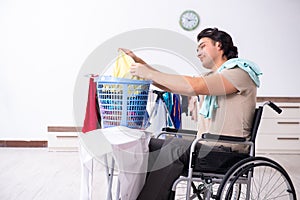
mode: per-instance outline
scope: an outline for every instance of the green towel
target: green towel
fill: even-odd
[[[260,85],[259,75],[263,75],[259,67],[254,63],[248,60],[243,59],[239,58],[234,58],[225,62],[216,72],[220,72],[225,69],[231,69],[229,68],[239,67],[248,73],[251,78],[255,83],[258,88]],[[212,116],[213,109],[217,109],[218,107],[217,100],[217,96],[206,95],[203,102],[200,110],[200,114],[202,115],[206,118],[211,118]]]

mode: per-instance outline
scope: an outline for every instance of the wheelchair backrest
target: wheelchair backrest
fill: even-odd
[[[259,106],[259,107],[255,109],[254,118],[252,123],[251,134],[250,141],[254,143],[255,143],[255,138],[256,140],[257,133],[260,123],[263,110],[263,106]]]
[[[252,123],[251,134],[250,141],[254,143],[252,144],[255,144],[255,140],[257,135],[257,133],[261,119],[263,111],[264,106],[267,105],[279,114],[282,112],[282,109],[272,102],[270,101],[268,101],[263,104],[263,105],[256,108],[253,121]]]

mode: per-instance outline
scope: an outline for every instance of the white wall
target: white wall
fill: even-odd
[[[200,1],[192,0],[175,0],[171,1],[153,0],[149,1],[127,0],[113,0],[107,1],[87,0],[83,1],[75,0],[54,0],[50,1],[30,0],[1,0],[0,5],[0,123],[0,139],[45,139],[47,125],[75,125],[73,115],[73,93],[76,77],[84,61],[95,48],[108,39],[123,32],[141,28],[159,28],[171,30],[184,34],[194,40],[200,30],[207,27],[218,27],[230,33],[239,49],[240,56],[254,61],[261,66],[264,73],[262,80],[262,86],[259,90],[259,96],[300,96],[299,89],[300,82],[298,76],[300,72],[297,60],[299,56],[300,34],[299,20],[300,0],[204,0]],[[198,12],[201,19],[200,26],[197,30],[190,32],[183,31],[178,25],[178,17],[185,9],[192,9]]]

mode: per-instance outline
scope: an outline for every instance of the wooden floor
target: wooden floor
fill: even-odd
[[[74,200],[79,199],[81,170],[78,152],[48,152],[47,148],[0,148],[0,200]],[[276,155],[272,154],[263,156],[269,157],[280,163],[288,172],[296,188],[298,197],[300,197],[300,155]],[[106,182],[104,168],[97,163],[94,169],[93,192],[92,199],[105,199],[106,194],[105,183]]]

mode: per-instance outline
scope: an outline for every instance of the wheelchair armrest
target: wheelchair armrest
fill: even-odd
[[[167,127],[163,128],[162,127],[162,131],[174,133],[174,132],[177,133],[178,131],[178,129]]]
[[[180,134],[189,135],[196,136],[198,131],[194,130],[184,129],[179,129],[178,132],[179,136]]]
[[[178,129],[167,127],[166,127],[162,129],[163,132],[158,135],[157,138],[158,138],[162,135],[168,135],[181,136],[196,137],[197,135],[197,131],[195,130],[182,129]]]
[[[178,129],[167,127],[163,128],[162,131],[163,131],[171,133],[183,134],[187,134],[196,135],[198,131],[194,130],[184,129]]]
[[[245,142],[246,140],[246,138],[240,137],[231,136],[219,135],[208,133],[203,133],[202,135],[202,139],[218,140],[226,141],[239,142]]]
[[[167,127],[163,128],[162,127],[162,132],[157,135],[156,138],[160,138],[160,136],[165,135],[171,135],[176,136],[177,134],[178,129]]]

